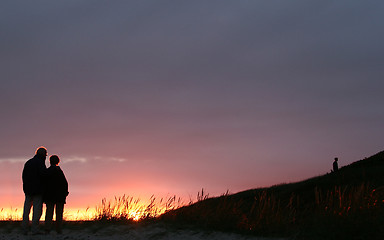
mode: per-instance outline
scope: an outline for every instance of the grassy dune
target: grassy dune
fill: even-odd
[[[203,199],[194,204],[164,213],[159,219],[173,224],[187,224],[212,229],[236,231],[267,236],[281,236],[308,239],[384,239],[384,151],[371,157],[341,168],[338,172],[312,178],[301,182],[279,185],[268,188],[253,189],[232,195],[225,195],[214,198]]]

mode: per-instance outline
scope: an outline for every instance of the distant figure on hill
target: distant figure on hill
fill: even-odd
[[[56,230],[58,234],[62,234],[62,225],[63,219],[64,205],[66,202],[66,198],[69,194],[68,189],[68,183],[66,178],[63,172],[59,166],[60,160],[57,155],[51,155],[50,158],[50,166],[47,170],[46,178],[45,192],[43,198],[44,203],[46,203],[45,229],[46,233],[48,233],[52,230],[52,224],[54,209],[56,214]]]
[[[334,158],[333,167],[333,172],[338,172],[339,168],[338,167],[338,158],[336,158],[338,157]]]
[[[29,216],[32,205],[33,207],[32,224],[31,228],[32,234],[39,234],[39,222],[42,214],[43,196],[43,179],[46,169],[45,161],[47,154],[47,149],[44,147],[40,147],[35,151],[35,156],[26,162],[23,169],[22,174],[23,190],[25,194],[25,199],[23,213],[22,225],[22,229],[24,234],[28,234],[29,228]]]

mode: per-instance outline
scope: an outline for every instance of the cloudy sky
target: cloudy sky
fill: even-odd
[[[57,154],[62,160],[61,166],[70,184],[69,206],[96,205],[102,198],[125,194],[132,196],[163,195],[195,196],[202,187],[212,195],[301,180],[329,172],[334,157],[339,157],[339,165],[345,165],[384,150],[384,14],[384,1],[374,1],[243,0],[161,1],[99,1],[81,0],[55,1],[45,0],[31,1],[7,0],[0,3],[0,106],[1,110],[0,141],[0,207],[22,206],[21,172],[24,162],[33,156],[35,149],[42,145],[48,148],[48,154]]]

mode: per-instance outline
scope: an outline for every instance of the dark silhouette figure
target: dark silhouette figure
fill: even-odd
[[[45,229],[48,234],[52,228],[53,214],[55,208],[56,218],[56,230],[58,234],[62,234],[62,225],[63,219],[64,205],[66,202],[66,198],[69,194],[68,189],[68,183],[64,174],[60,167],[58,165],[60,161],[59,157],[56,155],[52,155],[50,158],[50,166],[47,170],[45,181],[45,190],[43,198],[44,203],[46,203]]]
[[[32,205],[33,207],[32,225],[31,228],[32,234],[39,234],[39,223],[42,213],[42,201],[44,188],[43,185],[43,180],[46,169],[45,161],[47,154],[47,149],[44,147],[39,147],[36,151],[35,156],[26,162],[23,169],[22,174],[23,190],[25,194],[25,199],[23,212],[22,227],[24,234],[28,234],[29,228],[29,216]]]
[[[339,169],[338,164],[338,158],[336,158],[338,157],[334,158],[333,167],[333,172],[338,172]]]

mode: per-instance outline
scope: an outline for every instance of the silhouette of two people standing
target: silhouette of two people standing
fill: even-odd
[[[39,147],[36,151],[35,156],[27,161],[24,166],[22,174],[23,188],[25,195],[22,224],[23,233],[28,235],[29,229],[29,214],[33,206],[31,230],[32,235],[44,233],[39,228],[39,224],[42,213],[43,206],[43,202],[47,205],[45,225],[46,232],[50,232],[52,225],[53,211],[56,206],[56,229],[58,233],[61,233],[63,213],[67,195],[69,194],[68,189],[68,183],[63,172],[58,165],[61,160],[55,155],[51,155],[50,160],[51,165],[47,170],[45,163],[47,156],[47,149],[44,147]]]

